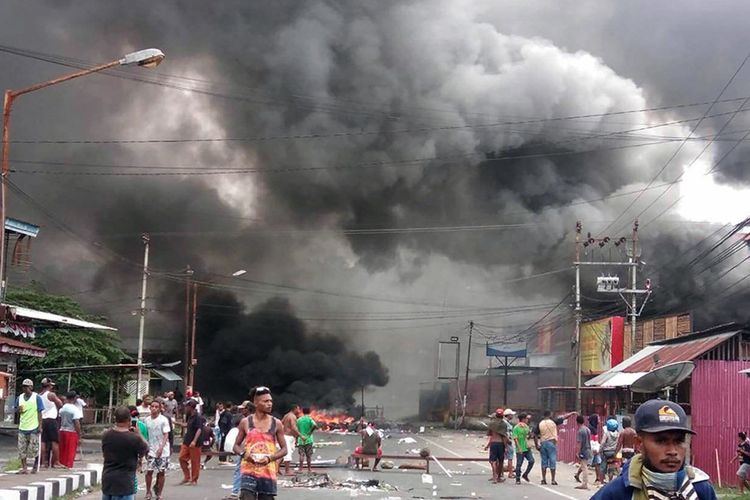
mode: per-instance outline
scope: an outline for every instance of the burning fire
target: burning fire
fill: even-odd
[[[355,418],[344,413],[336,413],[329,411],[321,411],[313,409],[310,414],[311,418],[320,425],[323,430],[335,428],[345,428],[350,424],[354,422]]]

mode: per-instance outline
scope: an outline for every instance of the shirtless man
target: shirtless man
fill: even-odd
[[[289,468],[290,464],[293,459],[296,440],[299,436],[299,432],[297,426],[297,419],[302,413],[299,405],[293,404],[290,410],[283,418],[282,421],[287,449],[287,454],[283,460],[285,469],[284,470],[285,475],[290,475]]]
[[[637,433],[632,427],[632,422],[630,416],[623,416],[622,423],[623,431],[619,433],[617,444],[616,453],[621,452],[622,454],[623,463],[625,463],[631,459],[637,452]]]
[[[489,458],[492,470],[492,481],[496,483],[503,482],[503,462],[505,454],[505,448],[509,440],[507,433],[507,428],[503,419],[503,409],[497,409],[488,430],[487,434],[489,438],[487,443],[484,448],[486,450],[490,449]]]

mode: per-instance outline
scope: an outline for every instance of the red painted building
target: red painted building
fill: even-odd
[[[676,362],[691,361],[695,364],[695,370],[689,378],[678,385],[672,398],[682,405],[690,417],[693,430],[698,434],[691,439],[690,462],[710,475],[713,481],[718,482],[719,474],[723,484],[737,485],[736,463],[730,464],[737,446],[737,432],[750,430],[750,405],[746,396],[750,393],[750,378],[739,371],[750,368],[750,329],[733,324],[729,324],[671,339],[654,342],[610,370],[587,382],[589,386],[625,391],[638,379],[655,368]],[[657,396],[633,394],[633,403],[629,409],[634,412],[639,401]],[[717,453],[719,462],[717,469]]]

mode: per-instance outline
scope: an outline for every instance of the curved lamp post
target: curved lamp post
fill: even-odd
[[[2,144],[0,202],[0,300],[4,300],[6,292],[6,259],[5,255],[6,237],[5,231],[6,213],[6,186],[9,173],[9,138],[10,120],[12,105],[15,99],[23,95],[51,86],[118,66],[136,65],[148,68],[153,68],[159,65],[165,56],[161,50],[154,48],[150,48],[130,53],[119,59],[87,69],[72,73],[24,88],[15,90],[9,89],[4,93]]]

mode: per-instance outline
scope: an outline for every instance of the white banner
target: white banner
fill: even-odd
[[[21,337],[28,338],[35,338],[35,330],[34,326],[30,323],[21,323],[13,321],[0,321],[0,333],[9,334]]]

